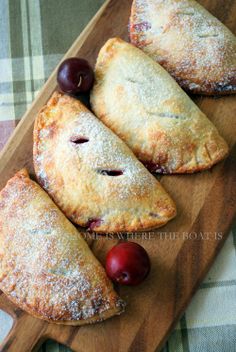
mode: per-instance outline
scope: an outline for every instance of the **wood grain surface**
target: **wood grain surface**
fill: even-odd
[[[0,347],[0,351],[15,352],[29,352],[36,349],[43,340],[50,338],[67,345],[74,351],[83,352],[107,351],[112,352],[144,352],[159,351],[198,287],[226,239],[235,214],[236,190],[235,134],[236,128],[236,97],[230,96],[216,99],[212,98],[195,97],[194,100],[213,122],[229,144],[231,149],[229,157],[211,170],[193,175],[167,176],[161,177],[161,182],[176,202],[178,211],[176,219],[158,231],[144,234],[142,238],[135,240],[146,248],[152,260],[152,270],[147,280],[141,285],[135,288],[123,287],[119,289],[119,293],[128,303],[126,312],[119,317],[115,317],[102,323],[89,326],[79,327],[59,326],[41,321],[26,314],[9,302],[4,295],[0,293],[0,308],[11,314],[15,323],[10,333]],[[109,37],[116,36],[128,39],[128,20],[130,12],[131,0],[111,0],[107,1],[67,53],[65,57],[76,56],[84,57],[94,64],[99,49]],[[31,107],[19,124],[0,156],[0,189],[16,171],[25,165],[33,175],[32,156],[32,136],[33,124],[36,114],[56,88],[55,70]],[[201,0],[200,2],[232,30],[236,34],[236,0]],[[106,251],[119,239],[109,240],[102,236],[91,242],[92,249],[97,257],[104,263]]]

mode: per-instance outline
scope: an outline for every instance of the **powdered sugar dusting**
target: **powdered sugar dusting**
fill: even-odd
[[[102,313],[110,309],[118,312],[122,306],[122,302],[115,293],[102,267],[93,256],[83,238],[55,206],[47,195],[29,179],[15,178],[2,192],[0,196],[0,220],[2,228],[0,235],[1,250],[0,273],[0,287],[18,303],[47,319],[67,321],[74,320],[86,320],[95,316],[99,319],[102,318]]]
[[[95,231],[106,232],[128,231],[154,227],[161,223],[161,219],[166,220],[166,214],[170,210],[163,206],[164,202],[170,205],[171,210],[175,211],[169,198],[153,175],[149,173],[140,161],[138,161],[126,144],[101,122],[77,100],[56,92],[48,103],[49,108],[44,115],[39,116],[38,126],[50,129],[53,125],[54,132],[40,138],[40,128],[34,133],[37,137],[34,145],[34,158],[35,170],[40,183],[47,191],[58,205],[72,221],[82,226],[91,228]],[[160,213],[160,219],[156,220],[149,216],[150,212]],[[76,140],[86,140],[86,143],[75,143]],[[55,113],[51,114],[51,107],[53,103]]]
[[[228,91],[236,89],[231,82],[235,82],[236,68],[236,40],[233,34],[214,17],[205,10],[201,5],[194,1],[186,0],[179,1],[173,0],[134,0],[133,13],[131,17],[131,41],[164,66],[184,87],[194,91]],[[147,20],[150,24],[149,28],[145,29],[141,32],[136,30],[136,25]]]
[[[140,50],[118,38],[112,38],[105,45],[100,52],[96,66],[95,75],[97,79],[91,95],[92,108],[102,121],[123,139],[150,170],[164,173],[192,172],[209,167],[219,160],[219,154],[223,158],[227,152],[227,146],[214,126],[166,71]],[[106,62],[102,54],[107,51],[113,57]],[[215,145],[211,150],[211,158],[206,150],[206,146]]]
[[[109,187],[104,187],[103,192],[109,196],[109,193],[113,192],[115,188],[111,188],[110,182],[118,191],[117,196],[123,199],[132,195],[134,191],[138,195],[142,196],[143,192],[147,192],[147,189],[151,189],[156,183],[155,179],[145,170],[141,164],[128,149],[125,144],[118,139],[116,135],[113,134],[90,113],[88,112],[83,112],[79,114],[76,125],[73,133],[78,135],[89,136],[89,142],[82,149],[80,145],[76,150],[78,157],[82,162],[86,162],[95,174],[97,170],[102,169],[113,170],[120,169],[124,172],[122,176],[109,178],[109,177],[102,175],[98,175],[103,185],[107,182],[109,183]]]

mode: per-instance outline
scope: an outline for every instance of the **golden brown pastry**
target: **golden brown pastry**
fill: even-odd
[[[177,81],[184,89],[193,93],[198,93],[208,95],[222,95],[236,92],[236,37],[217,19],[198,3],[193,0],[134,0],[133,2],[130,20],[130,38],[132,43],[141,49],[164,67]]]
[[[98,57],[95,70],[96,81],[91,96],[92,109],[102,122],[110,128],[127,143],[134,153],[151,171],[161,173],[190,173],[209,168],[226,156],[228,151],[227,145],[214,126],[166,71],[157,63],[139,49],[117,38],[109,39],[101,50]]]
[[[116,293],[102,266],[94,256],[81,235],[55,205],[46,193],[34,182],[29,178],[27,171],[23,169],[10,179],[5,187],[0,193],[0,289],[6,294],[8,298],[21,308],[34,316],[54,323],[70,325],[80,325],[100,321],[122,312],[125,304]]]
[[[144,167],[135,157],[127,146],[76,99],[56,92],[39,114],[35,122],[34,135],[34,161],[35,171],[39,182],[50,195],[65,214],[75,223],[98,232],[117,232],[134,231],[153,228],[163,225],[176,215],[175,205],[159,183]]]

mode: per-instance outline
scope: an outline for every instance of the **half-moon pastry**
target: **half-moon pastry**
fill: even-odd
[[[34,161],[35,171],[39,182],[51,196],[64,213],[75,223],[98,232],[125,232],[154,228],[164,224],[176,215],[175,205],[159,183],[136,158],[124,142],[105,126],[79,101],[69,96],[55,92],[47,104],[41,111],[36,119],[34,131]]]
[[[0,288],[7,296],[13,302],[22,309],[36,317],[55,323],[69,325],[81,325],[106,319],[123,311],[124,303],[116,293],[102,266],[94,256],[82,236],[56,206],[47,194],[34,182],[29,178],[27,171],[23,169],[10,179],[5,187],[0,193]]]
[[[95,71],[96,82],[91,93],[91,101],[92,109],[100,120],[124,140],[134,153],[151,171],[161,173],[190,173],[209,168],[225,157],[228,151],[227,144],[219,134],[216,128],[191,100],[170,75],[157,63],[138,48],[117,38],[109,39],[98,55]]]
[[[236,93],[236,38],[230,30],[198,3],[193,0],[134,0],[133,2],[130,20],[130,38],[132,43],[141,49],[164,67],[177,81],[184,89],[193,93],[198,93],[208,95],[222,95]]]

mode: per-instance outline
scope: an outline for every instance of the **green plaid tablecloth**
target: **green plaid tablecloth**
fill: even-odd
[[[4,145],[21,117],[34,98],[53,69],[87,23],[103,3],[103,0],[0,0],[0,149]],[[164,352],[236,352],[236,229],[235,225],[213,267],[193,299],[185,314],[172,334],[163,351]],[[11,326],[11,320],[0,310],[0,342]],[[66,348],[52,341],[49,341],[42,346],[40,351],[70,351]],[[152,329],[158,329],[158,323]]]

